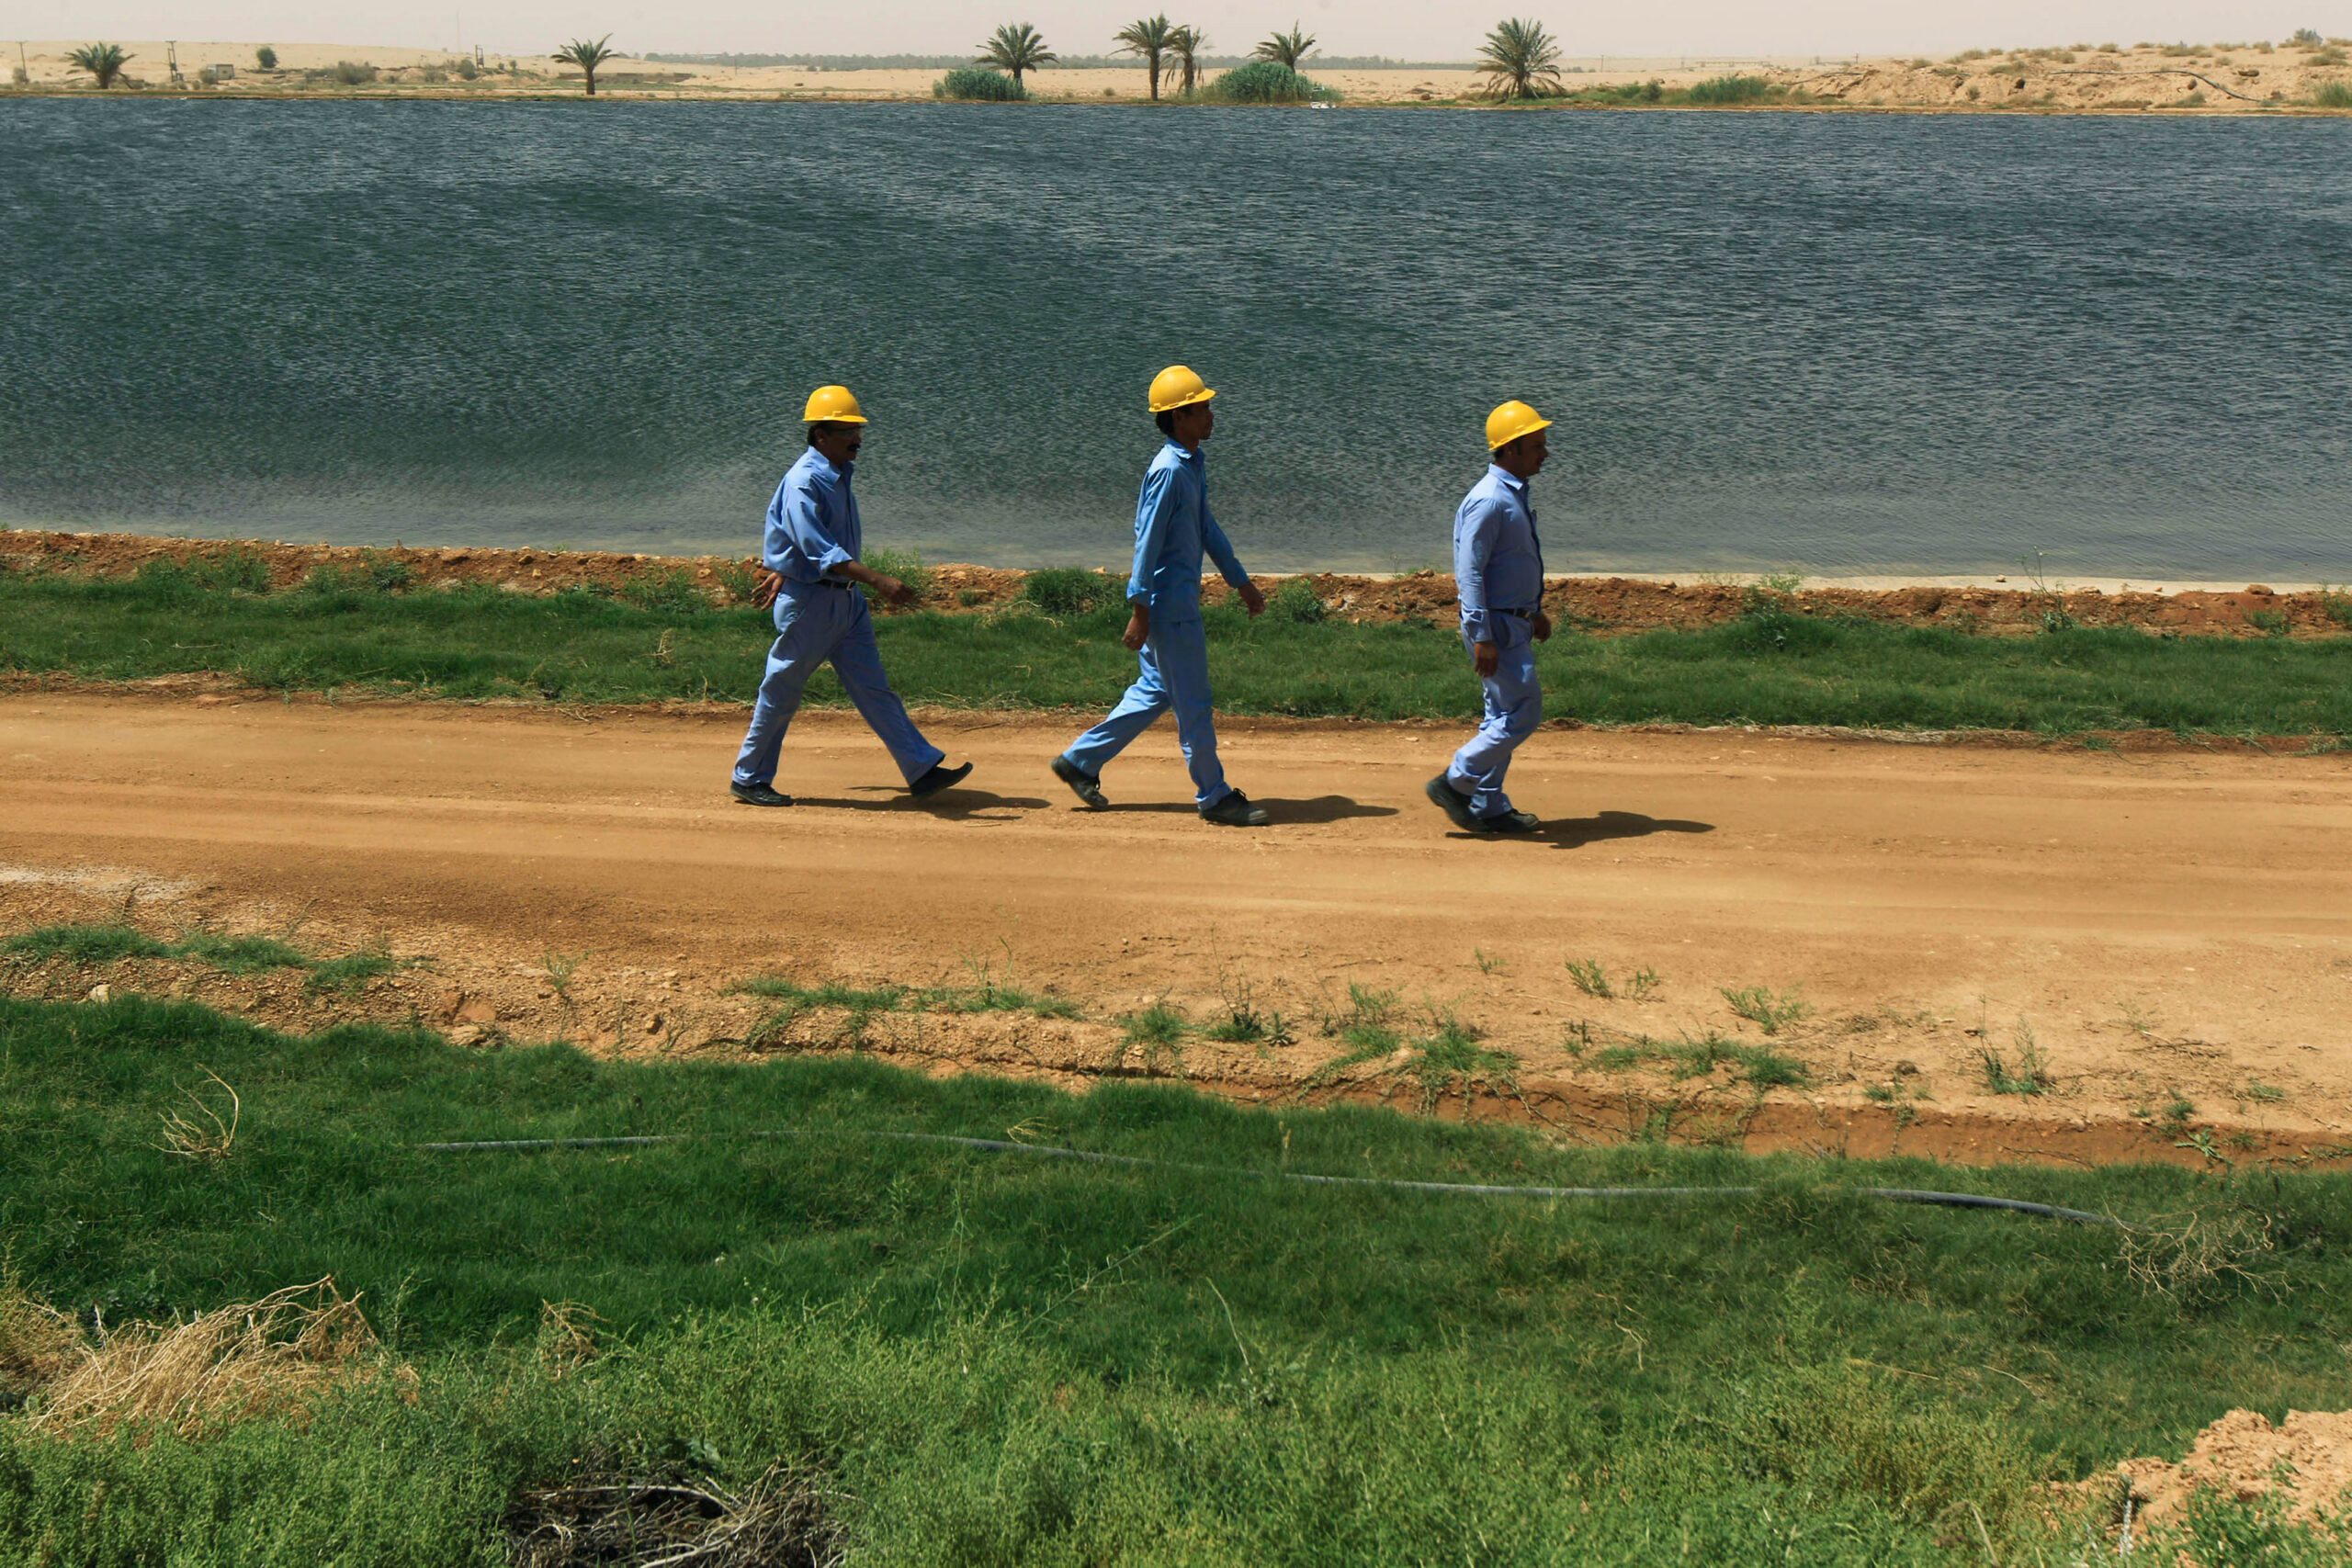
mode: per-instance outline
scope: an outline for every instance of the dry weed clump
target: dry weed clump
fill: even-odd
[[[2272,1217],[2254,1210],[2233,1209],[2162,1217],[2174,1223],[2126,1228],[2120,1245],[2120,1258],[2127,1276],[2143,1291],[2188,1308],[2207,1304],[2241,1289],[2275,1294],[2281,1285],[2278,1271],[2260,1266],[2276,1251]]]
[[[707,1478],[682,1476],[668,1480],[583,1477],[561,1485],[523,1492],[504,1520],[512,1568],[563,1568],[589,1564],[626,1564],[639,1568],[692,1563],[700,1568],[831,1568],[843,1561],[842,1533],[827,1505],[829,1496],[815,1471],[779,1461],[739,1495]]]
[[[600,1330],[606,1325],[605,1319],[580,1303],[569,1302],[545,1302],[537,1338],[537,1351],[550,1381],[558,1381],[597,1359],[602,1353]]]
[[[12,1277],[0,1277],[0,1411],[13,1409],[23,1404],[34,1391],[54,1380],[71,1362],[82,1338],[72,1319],[24,1292]]]
[[[213,1423],[300,1406],[305,1398],[356,1372],[378,1342],[355,1297],[344,1298],[329,1278],[206,1313],[184,1324],[134,1323],[73,1345],[61,1367],[38,1387],[39,1404],[28,1418],[32,1428],[58,1436],[107,1435],[125,1423],[159,1421],[189,1437]]]
[[[207,1066],[201,1069],[229,1098],[229,1115],[224,1119],[192,1089],[181,1089],[205,1122],[198,1122],[176,1111],[163,1112],[164,1142],[157,1146],[164,1152],[191,1159],[221,1159],[232,1151],[241,1117],[241,1099],[233,1089]]]

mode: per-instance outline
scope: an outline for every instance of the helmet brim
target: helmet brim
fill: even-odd
[[[1498,451],[1501,447],[1523,437],[1552,426],[1554,421],[1539,418],[1498,441],[1490,442],[1489,451]]]

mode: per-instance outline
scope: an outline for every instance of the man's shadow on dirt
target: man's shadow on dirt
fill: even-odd
[[[1303,799],[1293,799],[1250,796],[1251,803],[1266,810],[1270,825],[1302,824],[1325,824],[1357,818],[1393,817],[1400,814],[1396,807],[1368,805],[1338,794]],[[1084,808],[1089,815],[1114,815],[1127,813],[1197,814],[1197,807],[1186,802],[1159,801],[1149,802],[1114,803],[1100,808]]]
[[[877,798],[796,797],[797,805],[869,812],[895,812],[922,814],[950,820],[1008,821],[1018,819],[1018,812],[1046,808],[1050,803],[1042,797],[1001,795],[989,790],[964,785],[952,785],[925,799],[916,800],[900,789],[880,785],[858,786]]]
[[[1605,809],[1590,817],[1547,821],[1531,837],[1551,842],[1556,849],[1572,850],[1605,840],[1639,838],[1659,833],[1703,834],[1716,830],[1713,824],[1690,819],[1659,819],[1643,814]]]
[[[1661,819],[1633,812],[1605,810],[1589,817],[1545,821],[1534,831],[1521,835],[1508,835],[1454,832],[1449,837],[1502,842],[1548,843],[1555,849],[1573,850],[1605,840],[1639,838],[1657,833],[1707,833],[1715,830],[1713,824],[1686,819]]]

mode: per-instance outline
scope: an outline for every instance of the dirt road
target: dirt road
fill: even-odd
[[[1033,716],[927,715],[933,739],[978,763],[972,785],[922,807],[903,800],[880,747],[848,716],[804,716],[786,747],[787,812],[736,807],[723,788],[741,716],[32,693],[0,698],[0,932],[51,920],[129,918],[165,936],[199,923],[282,934],[322,954],[375,943],[432,963],[379,978],[355,998],[309,998],[297,979],[223,977],[196,964],[135,960],[107,972],[15,960],[11,988],[74,995],[96,981],[187,992],[295,1026],[342,1016],[414,1017],[467,1039],[567,1037],[611,1052],[865,1048],[944,1067],[987,1066],[1079,1081],[1103,1073],[1168,1072],[1246,1098],[1346,1094],[1456,1113],[1527,1115],[1578,1132],[2001,1157],[2237,1159],[2330,1152],[2352,1133],[2352,759],[1922,746],[1745,735],[1544,732],[1521,754],[1513,793],[1550,824],[1541,839],[1496,842],[1457,837],[1419,793],[1458,737],[1417,726],[1228,723],[1227,770],[1276,819],[1260,832],[1209,829],[1193,817],[1171,732],[1151,735],[1106,778],[1114,809],[1081,811],[1044,768],[1073,726]],[[904,1009],[862,1019],[822,1005],[759,1027],[767,1004],[727,987],[763,975],[1057,993],[1083,1016]],[[1204,1027],[1248,1002],[1274,1040],[1146,1048],[1117,1021],[1162,998]],[[1769,1033],[1725,996],[1753,987],[1800,1008]],[[1589,995],[1565,965],[1595,962],[1613,996]],[[1445,1036],[1449,1012],[1482,1037]]]

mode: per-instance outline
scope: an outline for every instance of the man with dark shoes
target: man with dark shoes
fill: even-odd
[[[729,786],[733,799],[757,807],[790,807],[792,798],[772,787],[782,743],[809,677],[820,664],[831,662],[855,707],[889,750],[914,798],[929,796],[959,782],[972,771],[969,762],[948,768],[943,752],[922,735],[887,680],[861,583],[895,605],[911,603],[914,594],[899,581],[862,563],[862,522],[850,481],[867,419],[847,388],[829,385],[811,393],[804,411],[808,447],[781,481],[766,515],[762,558],[774,591],[773,615],[777,633]]]
[[[1424,792],[1460,829],[1489,836],[1526,835],[1542,827],[1535,815],[1513,808],[1503,785],[1513,752],[1543,719],[1542,692],[1535,667],[1534,644],[1548,640],[1553,627],[1543,608],[1544,562],[1528,482],[1547,460],[1547,422],[1526,403],[1513,400],[1495,408],[1486,423],[1490,466],[1460,504],[1453,527],[1454,559],[1464,640],[1484,694],[1483,719],[1478,733],[1455,754],[1447,770],[1428,782]]]
[[[1201,818],[1213,825],[1264,826],[1267,814],[1225,780],[1218,758],[1200,594],[1204,554],[1213,559],[1253,618],[1263,611],[1265,599],[1248,576],[1208,506],[1203,444],[1213,432],[1212,390],[1186,366],[1167,367],[1152,383],[1148,402],[1165,441],[1146,471],[1136,516],[1136,547],[1127,593],[1132,616],[1122,641],[1139,655],[1139,675],[1113,712],[1052,761],[1053,773],[1091,808],[1108,804],[1099,784],[1102,769],[1161,715],[1173,708]]]

